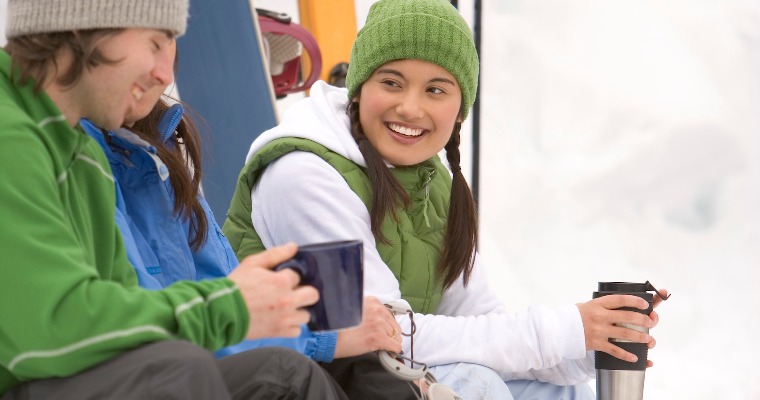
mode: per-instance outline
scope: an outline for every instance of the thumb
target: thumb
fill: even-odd
[[[271,248],[263,252],[246,257],[241,263],[241,266],[248,265],[259,268],[272,269],[277,265],[292,258],[297,253],[297,246],[291,242],[284,245]]]

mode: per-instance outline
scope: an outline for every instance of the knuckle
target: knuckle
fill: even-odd
[[[292,300],[291,296],[282,296],[276,300],[274,304],[275,308],[282,311],[282,310],[286,310],[292,307]]]
[[[291,271],[285,270],[280,270],[282,271],[273,272],[271,276],[272,284],[278,287],[279,288],[287,285],[288,281],[287,274]]]

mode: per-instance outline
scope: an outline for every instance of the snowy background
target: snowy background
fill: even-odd
[[[649,355],[656,365],[646,373],[645,399],[760,399],[760,375],[755,358],[760,356],[760,157],[760,4],[747,0],[641,0],[636,2],[612,0],[488,0],[484,2],[481,103],[481,251],[499,295],[515,310],[533,303],[556,305],[587,301],[599,281],[650,281],[669,290],[674,296],[660,307],[661,324],[652,331],[659,345]],[[290,13],[297,19],[296,0],[256,0],[256,6]],[[372,0],[356,0],[357,21],[362,25]],[[472,1],[459,0],[461,13],[472,20]],[[282,110],[298,97],[292,95],[279,103]],[[463,166],[466,176],[471,169],[468,159]],[[0,0],[3,12],[7,0]]]
[[[760,371],[755,362],[760,355],[760,176],[760,2],[703,0],[628,1],[606,0],[487,0],[483,2],[482,46],[480,199],[481,251],[499,295],[515,310],[536,303],[556,305],[588,301],[598,281],[651,281],[655,286],[667,288],[674,296],[658,309],[662,322],[651,332],[659,344],[649,354],[656,366],[647,372],[645,394],[646,399],[760,399]],[[257,0],[255,5],[297,15],[296,1]],[[356,0],[357,19],[361,27],[372,0]],[[472,1],[459,0],[461,13],[472,21]],[[279,105],[286,109],[290,97]],[[464,163],[465,176],[472,170]]]

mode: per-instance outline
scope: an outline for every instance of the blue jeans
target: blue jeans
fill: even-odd
[[[506,384],[495,371],[487,367],[476,364],[459,363],[430,367],[429,370],[436,378],[438,382],[444,384],[456,392],[465,400],[514,400]]]
[[[546,400],[550,399],[565,400],[595,400],[596,397],[589,384],[580,384],[572,386],[561,386],[534,380],[515,380],[505,382],[515,400]]]
[[[440,383],[444,384],[455,391],[465,400],[595,400],[595,395],[588,384],[581,384],[573,386],[561,386],[533,380],[518,380],[504,382],[495,371],[487,367],[475,364],[460,363],[430,367],[430,371]]]

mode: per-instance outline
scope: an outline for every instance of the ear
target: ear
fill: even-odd
[[[464,119],[463,117],[464,111],[464,103],[460,103],[460,106],[456,121],[456,123],[460,123],[459,124],[463,123]]]

